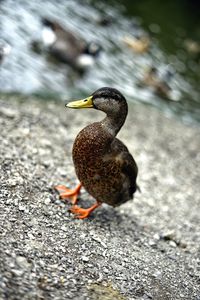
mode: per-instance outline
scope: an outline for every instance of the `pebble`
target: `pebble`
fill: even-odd
[[[27,224],[27,226],[32,227],[38,224],[38,220],[37,219],[33,217],[32,220],[31,218]]]
[[[20,269],[12,269],[11,271],[14,275],[19,277],[23,275],[25,271],[26,270]]]
[[[170,246],[176,248],[174,247],[178,247],[177,246],[176,242],[173,241],[169,241],[169,244]]]
[[[89,257],[85,256],[83,256],[81,257],[82,261],[87,262],[89,261]]]
[[[21,256],[17,256],[16,258],[16,262],[19,267],[23,269],[28,269],[30,266],[30,262],[29,264],[26,258],[26,257]]]
[[[170,230],[165,232],[160,236],[165,240],[173,240],[175,237],[175,232],[173,230]]]
[[[161,279],[162,277],[162,272],[158,270],[156,270],[152,275],[153,277],[157,279]]]
[[[11,199],[7,199],[5,203],[7,204],[5,205],[9,205],[12,204],[13,200],[10,198]]]
[[[104,248],[107,248],[107,246],[99,237],[93,236],[92,235],[92,239],[96,241],[101,244]]]
[[[26,210],[26,206],[25,206],[21,204],[19,204],[19,207],[18,207],[20,211],[25,211]]]
[[[46,198],[44,201],[45,205],[49,205],[51,203],[51,199],[50,198]]]
[[[66,232],[69,231],[69,230],[68,226],[64,225],[62,225],[61,227],[61,231],[62,230]]]
[[[5,107],[1,107],[0,110],[0,114],[1,114],[8,118],[14,118],[17,114],[18,113],[14,110],[10,108]]]

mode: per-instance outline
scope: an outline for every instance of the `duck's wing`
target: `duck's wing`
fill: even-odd
[[[136,180],[138,172],[138,168],[136,163],[133,157],[130,153],[128,149],[119,139],[115,138],[111,145],[111,152],[110,152],[113,158],[119,166],[121,170],[121,172],[125,177],[125,181],[127,184],[129,190],[129,194],[131,198],[133,194],[137,189],[137,187]]]
[[[75,34],[75,33],[63,28],[62,27],[62,31],[61,28],[56,32],[57,36],[57,40],[62,40],[66,44],[68,48],[76,52],[82,52],[86,46],[86,42],[77,34]]]

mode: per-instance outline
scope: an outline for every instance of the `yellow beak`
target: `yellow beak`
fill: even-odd
[[[75,100],[77,101],[70,102],[65,105],[66,107],[78,109],[79,108],[90,108],[94,107],[93,102],[92,100],[93,96],[90,96],[86,98],[81,100]]]

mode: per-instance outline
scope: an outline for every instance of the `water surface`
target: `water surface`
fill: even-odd
[[[2,38],[12,46],[11,54],[2,62],[0,87],[2,92],[17,92],[27,94],[35,94],[46,97],[55,97],[61,100],[84,96],[103,86],[111,86],[119,89],[126,96],[129,101],[146,103],[157,107],[167,113],[173,113],[187,121],[200,122],[200,90],[199,86],[200,72],[200,66],[199,57],[188,52],[184,46],[184,40],[189,39],[198,39],[200,35],[199,26],[199,18],[186,7],[187,1],[170,1],[161,5],[160,1],[108,1],[67,1],[63,0],[53,1],[38,1],[19,1],[8,0],[1,3]],[[50,61],[45,54],[35,53],[31,48],[31,41],[40,38],[41,30],[41,24],[40,20],[42,16],[47,16],[58,21],[65,26],[89,41],[94,40],[102,45],[103,50],[96,64],[82,76],[76,73],[67,65]],[[173,91],[173,101],[166,100],[155,95],[151,89],[138,87],[138,82],[146,71],[151,66],[157,67],[161,76],[170,68],[174,74],[170,84]],[[137,54],[127,47],[123,41],[124,37],[128,35],[142,35],[147,33],[151,39],[150,51],[143,54]],[[109,24],[101,24],[104,18]]]

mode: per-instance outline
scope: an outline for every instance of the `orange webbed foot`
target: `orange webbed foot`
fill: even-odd
[[[70,198],[71,198],[71,202],[72,204],[76,204],[78,199],[78,196],[80,192],[80,190],[82,186],[82,184],[79,184],[76,188],[72,190],[67,188],[66,186],[62,185],[58,185],[53,188],[58,191],[61,199],[66,200]]]
[[[97,201],[94,205],[89,208],[85,209],[80,207],[76,205],[73,205],[71,209],[70,210],[75,216],[76,218],[80,219],[84,219],[88,217],[94,209],[95,209],[101,205],[102,204],[98,202]]]

